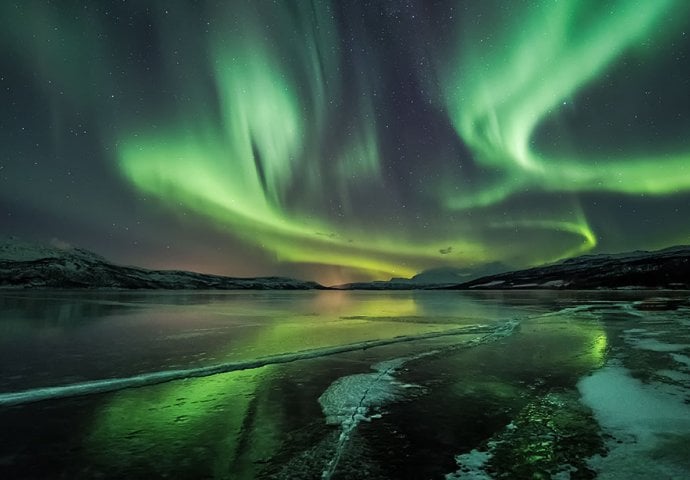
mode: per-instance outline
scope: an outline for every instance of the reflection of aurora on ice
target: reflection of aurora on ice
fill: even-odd
[[[212,454],[216,460],[214,468],[219,472],[251,467],[253,460],[269,457],[280,449],[282,413],[271,403],[270,388],[278,372],[273,364],[262,368],[201,378],[192,378],[163,385],[127,390],[117,393],[97,418],[89,442],[99,450],[106,444],[108,451],[123,449],[122,455],[129,456],[152,449],[150,441],[178,445],[180,450],[175,449],[149,453],[152,458],[162,454],[163,458],[147,459],[147,468],[165,468],[175,462],[175,455],[193,458],[194,454],[185,451],[185,445],[195,440],[186,438],[187,432],[202,428],[211,430],[224,439],[214,444],[218,451]],[[325,415],[330,418],[329,422],[343,423],[343,434],[340,438],[338,448],[340,452],[346,448],[350,433],[371,410],[384,405],[399,393],[408,390],[393,378],[394,370],[408,362],[437,352],[428,352],[409,357],[386,361],[374,366],[375,373],[356,375],[338,380],[323,394],[320,400]],[[475,327],[449,328],[447,332],[416,335],[417,339],[451,338],[460,334],[468,337],[467,341],[451,342],[448,351],[471,345],[478,345],[511,333],[518,323],[510,322],[493,328]],[[359,406],[351,411],[349,401],[359,394]],[[107,465],[113,460],[110,456],[101,460]],[[331,462],[332,470],[337,466],[337,462]],[[352,421],[348,422],[344,417],[349,415]],[[408,338],[402,342],[413,344]],[[240,447],[248,443],[252,448]],[[210,452],[196,452],[207,456]],[[226,452],[234,452],[229,458]]]
[[[256,471],[256,461],[265,462],[280,451],[286,428],[284,412],[278,409],[270,393],[280,374],[277,365],[258,369],[174,382],[163,385],[123,391],[115,394],[96,417],[89,443],[97,451],[120,451],[125,458],[147,450],[147,468],[164,468],[175,463],[175,457],[189,457],[192,464],[195,455],[212,456],[216,472]],[[423,362],[425,357],[443,356],[469,347],[484,345],[517,331],[518,323],[510,322],[488,330],[481,330],[469,335],[466,341],[450,342],[431,351],[381,362],[372,367],[373,371],[340,378],[322,393],[319,402],[327,423],[337,426],[340,431],[331,457],[322,461],[326,477],[336,471],[341,455],[345,452],[359,422],[371,419],[379,409],[393,402],[412,397],[421,390],[396,380],[396,369],[416,360]],[[598,367],[601,363],[605,348],[605,333],[593,323],[577,323],[566,313],[562,318],[546,317],[542,325],[537,318],[519,325],[520,336],[534,337],[534,346],[552,344],[557,346],[541,359],[545,369],[561,369],[570,364],[577,370]],[[187,446],[197,442],[187,434],[196,431],[206,431],[214,451],[189,452]],[[151,450],[151,441],[167,445],[178,445],[173,449]],[[99,460],[105,465],[111,464],[118,455],[110,455]],[[303,402],[314,402],[306,397]]]
[[[388,439],[424,443],[425,433],[415,428],[417,418],[427,418],[427,428],[465,431],[463,416],[468,401],[503,411],[535,394],[530,385],[540,377],[572,380],[600,365],[606,353],[607,335],[595,310],[567,308],[551,314],[552,306],[572,306],[573,294],[507,293],[497,297],[492,293],[404,292],[390,294],[359,292],[322,292],[276,295],[269,293],[221,296],[209,303],[164,306],[135,296],[130,305],[145,305],[104,323],[111,327],[127,325],[126,340],[140,323],[149,322],[140,332],[152,330],[165,346],[161,366],[169,365],[168,352],[204,352],[206,360],[236,362],[303,352],[321,353],[345,346],[346,352],[198,378],[188,378],[110,393],[29,404],[2,410],[39,413],[57,408],[89,413],[74,435],[90,468],[116,476],[171,475],[193,478],[210,474],[218,478],[310,478],[325,473],[333,478],[349,475],[361,468],[384,471],[390,449],[380,448]],[[135,372],[140,363],[103,352],[99,357],[118,359],[118,372]],[[435,450],[451,461],[460,452],[453,443]],[[223,336],[215,343],[187,332]],[[370,345],[379,338],[385,343],[362,351],[352,347]],[[525,295],[544,300],[524,305]],[[446,418],[434,416],[441,411],[454,416]],[[434,406],[449,402],[435,413]],[[56,380],[64,370],[55,369]],[[476,327],[481,318],[487,326]],[[120,350],[117,341],[110,348]]]
[[[106,464],[110,464],[112,450],[124,449],[121,453],[126,456],[148,451],[147,468],[166,468],[175,462],[176,456],[195,456],[185,451],[185,445],[193,440],[186,437],[187,433],[198,428],[210,429],[224,440],[213,445],[220,450],[211,454],[216,460],[214,467],[219,473],[252,468],[254,460],[269,457],[279,449],[280,427],[282,413],[271,404],[270,391],[278,365],[268,365],[261,368],[201,378],[191,378],[162,385],[126,390],[117,393],[97,418],[89,442],[99,450],[107,444],[108,458],[100,458]],[[469,326],[456,328],[452,325],[443,325],[444,330],[438,332],[438,324],[410,325],[418,329],[437,329],[427,333],[359,343],[353,346],[330,347],[325,349],[329,355],[336,351],[343,352],[396,344],[414,344],[416,340],[450,338],[465,335],[472,339],[488,338],[506,331],[506,325],[499,325],[493,328]],[[305,342],[305,331],[293,328],[282,331],[296,337],[283,337],[282,344],[289,344],[294,341]],[[160,452],[150,452],[151,441],[177,445],[180,450],[168,448]],[[268,329],[262,338],[256,340],[258,348],[263,343],[276,345],[269,337],[276,334]],[[323,351],[316,356],[303,358],[323,358]],[[391,364],[384,361],[381,367],[387,369]],[[373,382],[382,388],[381,393],[387,388],[381,383]],[[206,456],[209,452],[196,452]]]
[[[333,456],[325,466],[321,477],[328,480],[335,474],[339,463],[359,423],[373,421],[380,416],[380,409],[393,402],[409,399],[411,394],[418,391],[418,386],[403,383],[396,379],[395,373],[406,364],[427,357],[448,354],[459,349],[486,344],[513,334],[519,328],[523,338],[519,348],[539,353],[545,375],[552,371],[556,373],[566,365],[575,371],[586,372],[602,365],[606,354],[607,336],[596,322],[579,324],[573,323],[569,308],[562,311],[539,316],[521,324],[516,321],[508,322],[491,333],[473,338],[444,348],[382,362],[372,366],[373,373],[362,373],[339,378],[318,398],[328,424],[337,425],[340,429]],[[488,379],[470,384],[458,385],[458,391],[465,395],[472,391],[488,398],[497,395],[506,399],[512,396],[523,396],[527,393]],[[516,359],[525,353],[515,351]]]
[[[59,386],[39,388],[18,392],[0,394],[0,406],[8,406],[69,397],[111,392],[129,388],[143,387],[167,382],[215,375],[238,371],[251,370],[267,366],[318,358],[365,349],[395,344],[456,335],[476,334],[488,330],[482,327],[461,327],[463,328],[441,330],[422,334],[405,336],[396,336],[390,339],[372,340],[338,346],[280,354],[247,360],[179,370],[170,370],[146,373],[126,378],[113,378]]]

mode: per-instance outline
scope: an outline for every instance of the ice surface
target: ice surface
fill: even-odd
[[[677,391],[659,383],[645,384],[631,377],[625,368],[612,364],[581,380],[578,384],[583,403],[590,407],[603,430],[615,439],[608,442],[609,454],[605,457],[596,456],[590,459],[590,464],[599,474],[599,479],[660,478],[685,478],[689,460],[674,457],[675,447],[685,445],[690,441],[690,405],[686,404]]]
[[[279,364],[322,357],[369,348],[441,337],[473,333],[490,332],[487,337],[504,334],[505,326],[495,330],[478,327],[463,327],[454,329],[429,332],[415,335],[401,336],[385,339],[365,341],[342,345],[280,354],[233,362],[228,362],[193,368],[157,371],[121,378],[112,378],[6,393],[0,394],[0,406],[16,405],[53,399],[116,391],[122,389],[157,384],[180,379],[201,377],[242,370],[252,369],[274,364]]]
[[[330,479],[335,472],[341,457],[349,441],[351,434],[362,420],[368,421],[381,416],[369,414],[372,408],[382,406],[398,397],[402,388],[400,383],[392,378],[392,368],[388,370],[378,371],[374,373],[357,374],[339,378],[319,397],[319,402],[326,417],[326,423],[340,425],[341,430],[335,450],[335,453],[322,473],[322,479]]]
[[[335,471],[352,433],[361,421],[369,421],[381,417],[381,413],[371,413],[376,409],[405,395],[405,391],[417,386],[398,382],[392,375],[407,362],[436,354],[436,349],[411,356],[391,359],[372,365],[373,373],[356,374],[342,377],[333,382],[319,398],[320,403],[328,424],[340,425],[341,429],[334,455],[328,463],[322,474],[322,479],[330,479]]]

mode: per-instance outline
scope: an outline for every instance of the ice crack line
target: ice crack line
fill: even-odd
[[[392,365],[378,374],[374,379],[370,386],[366,387],[357,405],[353,410],[348,421],[342,422],[342,430],[338,440],[334,456],[329,463],[327,468],[322,474],[322,479],[329,480],[337,468],[339,462],[350,434],[359,422],[357,416],[361,414],[363,417],[367,410],[365,404],[368,395],[372,387],[379,383],[383,377],[391,375],[395,371],[396,367]]]
[[[467,348],[509,336],[513,333],[520,322],[514,319],[498,327],[490,330],[487,334],[463,344],[425,352],[412,356],[395,359],[377,364],[372,367],[379,372],[364,388],[361,396],[349,415],[346,419],[340,422],[341,430],[333,457],[328,463],[322,474],[322,480],[329,480],[335,472],[352,433],[362,419],[368,419],[365,415],[367,413],[370,393],[385,379],[390,379],[391,385],[396,381],[392,379],[392,374],[399,368],[411,361],[461,348]],[[324,394],[325,397],[337,385],[364,374],[358,374],[337,379]],[[380,399],[379,406],[390,400],[390,397]]]
[[[252,359],[184,369],[158,371],[127,377],[101,379],[64,385],[37,388],[16,392],[0,393],[0,407],[16,405],[54,399],[117,391],[122,389],[148,386],[188,378],[206,377],[218,374],[258,368],[268,365],[285,363],[322,357],[364,349],[448,336],[494,332],[495,330],[487,326],[471,326],[414,335],[400,336],[387,339],[372,340],[337,346],[280,354]]]

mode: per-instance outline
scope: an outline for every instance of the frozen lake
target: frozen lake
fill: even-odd
[[[365,292],[323,291],[291,292],[39,292],[3,291],[0,300],[0,478],[176,478],[265,479],[534,478],[574,479],[589,478],[690,478],[690,292],[569,292],[547,291],[477,292]]]

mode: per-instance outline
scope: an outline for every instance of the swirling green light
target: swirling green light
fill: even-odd
[[[172,206],[182,205],[213,220],[243,240],[273,254],[277,261],[340,267],[372,277],[409,276],[424,268],[450,262],[458,265],[512,259],[519,263],[537,263],[589,251],[597,245],[597,236],[576,200],[550,202],[529,218],[516,213],[506,220],[505,207],[512,199],[526,191],[570,197],[583,192],[648,193],[658,195],[690,191],[690,153],[595,158],[555,157],[540,152],[533,144],[536,129],[581,90],[598,79],[630,49],[652,37],[673,10],[685,8],[676,0],[595,2],[566,0],[509,6],[505,18],[477,27],[469,15],[457,24],[458,40],[450,52],[436,51],[442,102],[458,137],[465,143],[480,174],[458,188],[456,178],[443,178],[424,187],[433,193],[399,199],[398,210],[423,203],[423,197],[433,196],[438,202],[425,220],[392,213],[373,226],[363,219],[359,196],[363,190],[385,199],[395,197],[383,169],[388,160],[378,108],[373,99],[375,76],[358,71],[353,85],[346,85],[339,27],[329,2],[301,2],[294,9],[286,4],[239,5],[231,12],[217,11],[221,26],[207,35],[208,67],[217,93],[217,111],[164,122],[162,128],[117,132],[119,165],[128,181]],[[568,234],[557,254],[541,255],[532,248],[534,238],[556,232]],[[519,245],[495,241],[505,227],[527,232]],[[340,214],[320,206],[329,203],[338,205]],[[450,221],[456,212],[470,213]]]
[[[410,276],[439,258],[439,251],[451,243],[462,246],[464,258],[481,261],[490,259],[479,243],[454,237],[422,242],[400,233],[393,239],[390,231],[366,231],[355,222],[345,225],[288,208],[286,198],[299,180],[303,189],[298,194],[303,203],[320,204],[331,194],[339,195],[338,201],[347,206],[352,189],[363,184],[383,190],[379,177],[380,157],[372,107],[365,101],[360,102],[358,123],[332,166],[318,158],[322,153],[316,146],[325,127],[319,122],[326,116],[327,91],[337,90],[334,60],[323,57],[324,46],[318,42],[337,43],[333,38],[317,37],[312,30],[291,34],[291,40],[299,40],[298,57],[286,61],[265,37],[265,25],[249,10],[240,31],[211,39],[212,65],[220,101],[220,122],[207,119],[167,128],[163,133],[123,134],[117,143],[120,166],[126,177],[139,188],[173,204],[182,204],[232,229],[233,233],[274,253],[280,261],[344,266],[371,276]],[[325,169],[335,170],[338,188],[332,193],[318,181]],[[325,12],[317,9],[314,20],[325,29],[335,29]],[[303,94],[305,79],[311,95]]]
[[[540,154],[532,145],[535,129],[581,89],[599,77],[629,49],[655,34],[673,11],[681,13],[688,6],[674,0],[593,2],[568,0],[556,2],[537,2],[511,15],[495,39],[484,42],[480,34],[463,43],[454,54],[454,58],[441,68],[444,72],[443,95],[449,116],[459,135],[473,151],[476,162],[488,169],[498,169],[501,173],[500,180],[473,193],[450,194],[445,197],[448,207],[462,209],[493,204],[503,200],[521,189],[531,187],[547,191],[580,192],[602,191],[628,193],[666,194],[690,190],[690,151],[641,157],[627,155],[623,158],[554,158]],[[461,26],[466,33],[477,29],[470,24]]]

